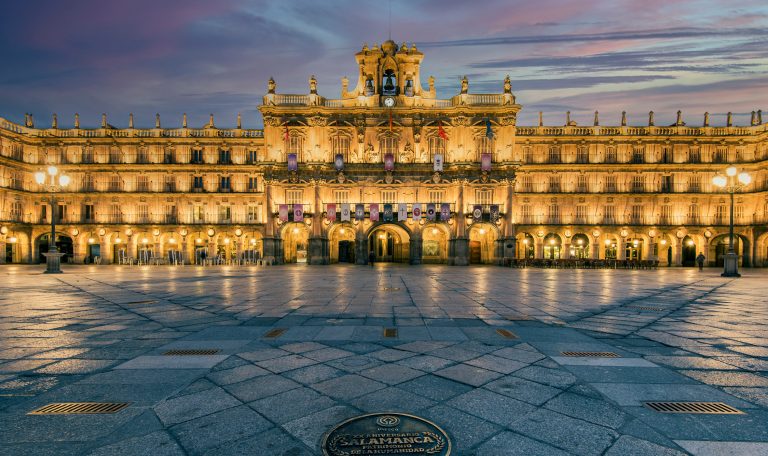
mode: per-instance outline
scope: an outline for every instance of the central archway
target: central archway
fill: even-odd
[[[305,223],[292,222],[284,224],[282,231],[282,235],[284,255],[284,261],[287,263],[307,263],[308,259],[308,251],[309,229]]]
[[[384,223],[373,226],[369,231],[368,238],[369,255],[372,250],[376,262],[382,262],[405,263],[409,262],[410,256],[410,236],[407,230],[395,223]]]
[[[350,263],[354,264],[356,259],[355,254],[355,236],[356,230],[353,224],[349,222],[334,223],[329,230],[330,258],[330,263]]]
[[[431,223],[424,226],[422,230],[422,263],[447,263],[448,259],[448,241],[450,238],[450,233],[447,227],[444,223]]]
[[[496,240],[498,239],[498,229],[493,225],[489,223],[473,223],[469,229],[469,260],[470,264],[492,264],[496,256],[495,251]]]

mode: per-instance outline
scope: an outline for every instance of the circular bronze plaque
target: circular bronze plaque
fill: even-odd
[[[430,421],[416,416],[400,413],[376,413],[354,417],[339,424],[324,435],[321,443],[324,456],[387,455],[416,455],[447,456],[451,454],[451,442],[446,432]]]

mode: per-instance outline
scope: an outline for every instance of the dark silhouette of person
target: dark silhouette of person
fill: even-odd
[[[699,270],[702,271],[703,269],[705,258],[705,257],[703,254],[703,252],[700,252],[698,256],[696,257],[696,261],[698,265]]]
[[[370,251],[369,254],[368,258],[369,262],[369,264],[372,268],[374,265],[375,259],[375,255],[374,251]]]

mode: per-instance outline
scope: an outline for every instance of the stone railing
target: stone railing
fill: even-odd
[[[516,127],[517,136],[750,136],[768,131],[768,123],[761,125],[746,127],[735,126],[729,127],[697,127],[675,126],[666,127],[646,126],[610,126],[606,127],[600,126],[520,126]]]

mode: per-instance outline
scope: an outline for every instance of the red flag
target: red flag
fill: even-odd
[[[286,143],[289,139],[289,132],[288,125],[286,122],[285,126],[284,137],[284,141],[286,141]]]
[[[440,121],[438,121],[438,136],[443,139],[447,141],[448,140],[448,136],[446,132],[444,130],[442,126],[442,122]]]

